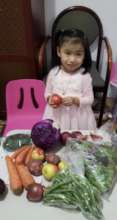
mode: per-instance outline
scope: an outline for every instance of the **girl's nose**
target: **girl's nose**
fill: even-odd
[[[73,55],[70,56],[70,60],[72,63],[75,59],[75,56]]]

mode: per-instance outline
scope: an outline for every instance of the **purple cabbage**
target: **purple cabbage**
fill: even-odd
[[[49,148],[53,146],[58,144],[60,140],[60,129],[55,128],[53,125],[53,120],[47,119],[43,120],[42,120],[38,122],[32,127],[31,136],[33,143],[38,147],[40,147],[44,149]]]

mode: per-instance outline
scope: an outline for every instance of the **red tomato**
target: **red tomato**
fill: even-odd
[[[53,104],[58,105],[60,105],[62,103],[62,99],[59,95],[55,94],[52,96],[52,100]]]

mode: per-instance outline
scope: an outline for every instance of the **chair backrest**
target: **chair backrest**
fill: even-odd
[[[43,114],[46,102],[44,98],[44,94],[45,86],[43,81],[34,79],[21,79],[17,80],[9,81],[6,87],[6,101],[7,119],[8,119],[11,117],[19,116],[23,116],[27,117],[27,115],[29,116],[33,115],[32,116],[37,115],[39,118],[39,114]]]
[[[91,44],[97,40],[97,51],[96,58],[97,66],[99,63],[99,58],[101,50],[102,39],[103,33],[103,29],[102,24],[99,17],[98,16],[94,11],[86,7],[82,6],[75,6],[67,8],[60,13],[56,18],[53,24],[52,29],[52,57],[55,57],[56,60],[56,45],[55,36],[57,31],[63,29],[77,28],[83,31],[87,37],[89,42],[90,47],[91,45]],[[54,58],[53,60],[53,66],[54,64]]]

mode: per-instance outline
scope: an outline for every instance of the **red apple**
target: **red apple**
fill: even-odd
[[[57,165],[55,165],[50,163],[46,163],[43,165],[42,172],[42,173],[45,179],[49,181],[51,181],[55,175],[58,171],[58,169]]]
[[[45,157],[43,149],[42,149],[38,147],[36,148],[32,151],[32,157],[31,155],[32,159],[37,160],[42,160],[43,161]]]
[[[53,104],[57,105],[58,106],[62,103],[62,99],[59,95],[55,94],[52,95],[52,100]]]

